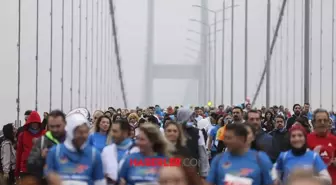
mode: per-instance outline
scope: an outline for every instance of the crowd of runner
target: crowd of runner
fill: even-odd
[[[295,185],[303,184],[308,185],[336,185],[336,114],[320,108],[312,111],[308,102],[302,105],[296,104],[289,110],[281,106],[275,106],[268,108],[252,109],[251,103],[247,102],[238,106],[196,107],[170,106],[163,110],[159,105],[143,109],[137,108],[133,110],[109,108],[105,110],[97,110],[91,115],[87,109],[83,108],[74,109],[67,114],[58,109],[44,114],[42,119],[37,111],[25,111],[25,123],[22,127],[16,128],[10,123],[2,127],[3,135],[0,139],[0,169],[1,175],[0,184],[47,185],[176,185],[278,185],[282,184]],[[183,162],[179,165],[159,164],[152,161],[169,161],[169,159],[178,159]],[[134,161],[139,162],[135,166]]]

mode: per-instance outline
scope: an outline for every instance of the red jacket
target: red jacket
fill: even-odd
[[[18,138],[16,154],[16,161],[15,176],[18,177],[20,172],[27,172],[26,166],[29,155],[31,150],[33,146],[33,139],[41,137],[44,133],[44,130],[41,128],[41,129],[38,133],[34,134],[28,130],[31,123],[39,123],[42,127],[41,119],[39,115],[36,111],[33,111],[28,118],[27,122],[25,123],[24,128],[25,130],[21,133],[20,134]]]
[[[330,164],[331,161],[335,159],[336,149],[336,137],[333,135],[329,133],[328,134],[326,137],[320,137],[315,133],[313,132],[308,135],[307,140],[308,147],[312,150],[314,150],[315,147],[321,145],[322,147],[320,153],[321,157],[328,166],[328,171],[332,179],[332,184],[335,185],[336,185],[336,167],[334,164]]]

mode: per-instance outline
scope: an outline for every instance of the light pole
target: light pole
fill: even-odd
[[[221,10],[216,11],[206,8],[205,8],[199,5],[193,5],[193,7],[197,7],[200,8],[205,9],[210,12],[214,14],[214,28],[215,32],[214,37],[214,54],[213,58],[214,66],[214,72],[213,76],[214,80],[214,97],[213,102],[215,106],[216,104],[216,94],[217,96],[216,89],[216,75],[217,77],[216,68],[216,56],[217,36],[216,32],[217,28],[217,13],[223,11]],[[196,21],[196,22],[200,22],[205,25],[209,27],[209,38],[210,38],[211,30],[211,26],[200,21]],[[209,61],[209,69],[210,67],[210,59]],[[210,56],[210,52],[209,50],[209,54]],[[210,43],[210,39],[209,40]],[[210,73],[209,74],[210,76]]]
[[[210,25],[206,24],[201,21],[194,19],[189,19],[189,21],[196,22],[197,22],[203,25],[208,27],[208,34],[203,35],[207,37],[208,37],[208,61],[206,67],[206,71],[208,71],[208,75],[205,75],[206,80],[208,85],[207,89],[208,93],[208,97],[207,101],[210,100],[211,96],[211,90],[210,92],[211,84],[211,79],[209,75],[211,74],[211,69],[210,65],[211,59],[211,29]],[[197,31],[188,29],[188,32],[195,33],[201,35],[203,34]]]
[[[225,46],[225,0],[223,2],[223,3],[222,22],[222,51],[221,55],[222,53],[221,60],[222,60],[221,63],[222,63],[221,70],[221,83],[222,81],[221,86],[221,103],[219,104],[223,104],[224,102],[224,64],[225,60],[224,56],[225,50],[224,52]]]
[[[210,25],[206,24],[205,25],[209,27],[209,39],[210,41],[211,29],[211,25],[214,25],[214,102],[213,100],[214,105],[216,105],[217,95],[217,90],[216,86],[217,82],[217,67],[216,69],[217,61],[217,17],[217,13],[218,13],[222,12],[223,14],[222,27],[223,25],[222,33],[223,31],[222,44],[222,78],[221,80],[223,81],[224,75],[223,77],[224,64],[224,24],[226,19],[225,18],[225,9],[229,8],[233,9],[239,5],[234,5],[234,1],[233,4],[231,6],[225,7],[225,1],[223,1],[223,9],[217,10],[217,11],[202,7],[203,6],[197,5],[193,5],[193,7],[197,7],[200,8],[205,9],[210,12],[214,14],[214,23]],[[223,101],[223,92],[222,93],[221,97],[222,95],[221,101]],[[209,58],[209,67],[210,65],[210,55]],[[200,22],[201,24],[205,24],[199,21],[197,21],[195,22]],[[209,76],[210,74],[210,68],[209,70]],[[210,54],[211,52],[209,51],[209,56]],[[209,45],[209,50],[210,50],[210,46]],[[223,87],[222,86],[222,91],[223,91]],[[222,83],[223,86],[223,82]]]

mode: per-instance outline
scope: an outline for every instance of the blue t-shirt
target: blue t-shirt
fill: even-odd
[[[158,180],[160,166],[149,167],[151,166],[130,166],[130,161],[133,160],[143,160],[146,158],[151,158],[149,159],[158,158],[162,159],[166,158],[163,156],[159,156],[147,157],[140,153],[133,153],[128,156],[122,166],[119,172],[119,181],[122,177],[127,183],[127,185],[135,185],[136,183],[151,182],[157,182]]]
[[[206,181],[211,184],[222,185],[226,183],[230,183],[232,177],[243,179],[253,180],[252,185],[270,185],[274,183],[271,176],[272,164],[269,158],[266,153],[262,152],[258,152],[250,149],[250,150],[241,156],[237,156],[233,155],[229,152],[225,152],[218,155],[212,160],[210,170],[207,177]]]
[[[106,146],[107,136],[106,134],[102,134],[98,132],[96,132],[90,135],[88,140],[90,145],[94,147],[100,152],[102,152],[103,148]]]
[[[46,175],[50,172],[55,172],[60,175],[62,181],[76,181],[85,182],[89,185],[94,185],[94,181],[99,180],[104,180],[104,175],[102,162],[100,154],[96,149],[89,145],[84,148],[82,152],[74,152],[67,149],[62,143],[51,148],[48,154],[46,161],[46,165],[44,171]]]
[[[282,174],[282,180],[285,181],[289,174],[294,170],[299,169],[297,168],[311,169],[313,168],[316,173],[318,173],[325,169],[327,169],[327,167],[319,155],[312,151],[307,151],[304,155],[298,156],[294,156],[291,150],[288,150],[290,151],[280,153],[276,163],[276,170],[281,172]]]
[[[211,151],[217,151],[216,145],[217,146],[218,144],[218,140],[216,143],[216,138],[217,132],[220,127],[221,126],[217,125],[213,127],[210,132],[210,136],[212,137],[212,142]]]

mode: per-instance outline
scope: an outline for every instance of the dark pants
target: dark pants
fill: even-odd
[[[8,178],[9,179],[4,180],[4,183],[6,183],[6,185],[14,185],[15,184],[15,180],[14,173],[12,170],[8,175],[9,175]]]

